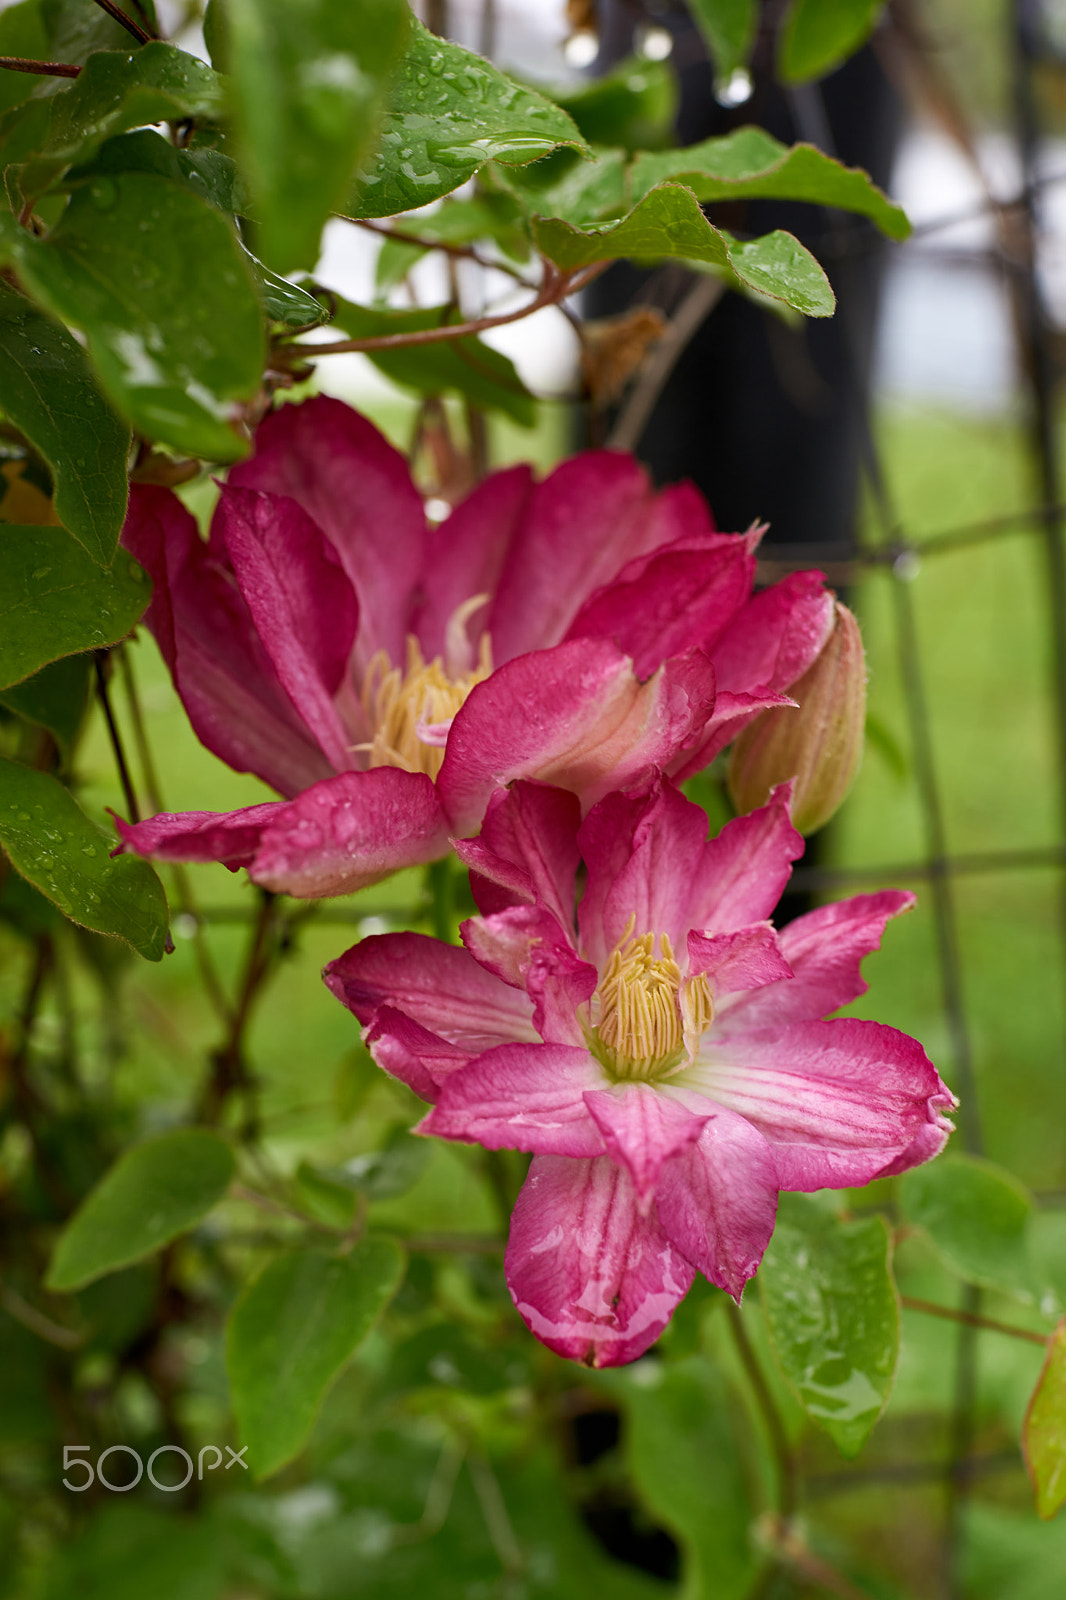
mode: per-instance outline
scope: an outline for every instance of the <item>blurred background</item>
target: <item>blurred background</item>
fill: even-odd
[[[422,0],[427,23],[532,80],[574,86],[628,58],[678,74],[681,125],[691,140],[752,120],[871,168],[915,224],[905,245],[878,242],[868,227],[808,208],[794,225],[834,279],[841,305],[833,324],[793,326],[743,302],[722,301],[693,338],[649,424],[633,441],[661,481],[693,476],[728,530],[768,517],[763,576],[818,564],[859,613],[870,662],[870,706],[865,763],[852,797],[795,876],[796,905],[888,884],[915,888],[920,902],[870,962],[873,998],[852,1008],[918,1036],[962,1100],[959,1142],[1007,1166],[1041,1202],[1035,1233],[1048,1304],[1025,1308],[986,1291],[984,1312],[1039,1329],[1066,1300],[1066,641],[1061,398],[1066,347],[1066,6],[1055,0],[902,0],[888,5],[862,55],[815,87],[784,94],[757,50],[751,72],[718,83],[679,4],[544,0]],[[386,1359],[375,1345],[338,1386],[307,1457],[277,1480],[176,1531],[159,1506],[124,1504],[80,1532],[54,1494],[55,1443],[62,1419],[52,1347],[8,1307],[0,1316],[0,1470],[11,1564],[0,1593],[60,1600],[295,1596],[564,1594],[585,1569],[560,1533],[551,1570],[500,1589],[456,1533],[428,1573],[379,1561],[383,1518],[418,1519],[437,1453],[371,1443],[359,1431]],[[860,1589],[778,1569],[766,1595],[1059,1600],[1066,1591],[1066,1521],[1038,1523],[1016,1442],[1041,1351],[906,1311],[903,1361],[886,1415],[857,1463],[843,1463],[827,1440],[804,1437],[804,1517],[813,1541]],[[35,1020],[34,1047],[58,1086],[75,1055],[128,1131],[168,1127],[186,1105],[190,1069],[218,1040],[202,966],[238,967],[256,891],[219,869],[189,868],[175,923],[177,951],[161,970],[142,967],[64,926],[54,936],[80,946]],[[324,993],[317,970],[358,934],[417,924],[424,912],[422,876],[405,873],[354,901],[288,911],[281,932],[285,956],[248,1032],[265,1143],[279,1169],[353,1161],[411,1122],[413,1108],[370,1069],[349,1016]],[[73,1382],[103,1438],[155,1436],[170,1362],[181,1429],[203,1438],[225,1430],[226,1400],[217,1327],[197,1308],[228,1291],[208,1229],[182,1288],[189,1306],[148,1361],[115,1357],[153,1292],[149,1269],[132,1269],[93,1290],[107,1335],[76,1355]],[[594,1405],[576,1389],[562,1454],[587,1528],[629,1568],[622,1594],[669,1593],[678,1548],[624,1485],[617,1412],[607,1391]],[[555,309],[490,335],[539,398],[534,429],[490,422],[491,465],[532,456],[543,468],[588,438],[576,336]],[[169,809],[223,809],[267,797],[259,783],[225,769],[197,745],[149,637],[132,651],[153,752],[157,801]],[[468,1152],[426,1143],[370,1209],[381,1226],[481,1237],[498,1227],[491,1186]],[[360,355],[320,363],[315,382],[364,409],[405,448],[421,405]],[[468,1414],[497,1443],[515,1423],[492,1405],[503,1387],[459,1342],[452,1365],[426,1377],[428,1415]],[[421,1263],[403,1294],[436,1295],[466,1339],[490,1295],[476,1254]],[[372,301],[377,244],[357,228],[332,222],[316,277],[356,302]],[[687,285],[616,269],[585,308],[595,319],[637,302],[675,311]],[[904,1292],[976,1305],[974,1289],[948,1289],[927,1243],[902,1238],[896,1261]],[[79,754],[85,804],[122,808],[106,732],[97,712]],[[514,1508],[555,1505],[537,1462],[502,1478]],[[0,927],[0,999],[14,1012],[23,983],[14,934]],[[0,1143],[0,1184],[16,1184],[31,1153],[11,1126]],[[82,1144],[74,1112],[55,1123],[55,1162],[76,1168]],[[433,261],[414,269],[412,294],[439,298]],[[196,49],[196,9],[161,5]],[[568,1376],[539,1364],[537,1382],[570,1395]],[[620,418],[608,403],[593,433],[602,442]],[[206,513],[211,486],[193,485],[189,503]],[[853,1194],[856,1212],[879,1198]]]

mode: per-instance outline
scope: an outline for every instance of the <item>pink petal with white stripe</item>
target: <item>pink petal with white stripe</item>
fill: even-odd
[[[675,1248],[712,1283],[739,1300],[744,1286],[756,1271],[772,1233],[776,1215],[778,1183],[774,1155],[763,1136],[741,1117],[718,1109],[703,1128],[697,1143],[677,1156],[663,1170],[656,1201],[661,1226]]]
[[[716,1005],[726,996],[740,992],[758,990],[763,986],[791,980],[792,970],[782,951],[779,934],[767,921],[734,932],[708,936],[695,931],[687,934],[688,975],[702,974],[708,979]]]
[[[384,1004],[373,1015],[373,1019],[365,1034],[365,1043],[377,1065],[431,1103],[437,1099],[441,1085],[450,1074],[467,1065],[472,1058],[471,1052],[424,1027],[393,1007]]]
[[[513,1039],[537,1039],[532,1024],[532,1006],[524,993],[511,987],[480,966],[465,950],[417,933],[395,933],[366,937],[324,968],[323,978],[330,991],[365,1025],[384,1004],[398,1009],[425,1028],[474,1054]]]
[[[421,1132],[482,1144],[491,1149],[507,1148],[576,1157],[601,1154],[605,1143],[582,1097],[585,1090],[602,1088],[608,1081],[602,1068],[586,1048],[542,1043],[505,1045],[486,1052],[447,1080],[437,1104],[421,1126]]]
[[[517,1309],[535,1336],[560,1355],[596,1367],[620,1365],[637,1359],[654,1343],[693,1281],[693,1269],[671,1244],[653,1211],[642,1215],[629,1173],[607,1157],[582,1162],[554,1156],[536,1156],[514,1210],[505,1260],[506,1279]]]
[[[955,1103],[920,1045],[906,1035],[878,1023],[847,1018],[802,1023],[781,1029],[731,1037],[717,1044],[712,1033],[705,1037],[697,1062],[677,1074],[674,1083],[697,1090],[747,1119],[771,1144],[779,1188],[806,1191],[824,1187],[856,1186],[924,1161],[942,1147],[953,1127],[943,1114]]]
[[[860,962],[868,954],[878,949],[888,920],[914,907],[915,895],[904,891],[886,890],[821,907],[789,923],[778,935],[779,947],[793,974],[788,982],[767,987],[754,994],[738,996],[718,1017],[717,1033],[723,1038],[739,1033],[821,1018],[865,993],[868,987],[860,971]]]
[[[576,796],[564,790],[522,780],[507,790],[498,790],[490,797],[479,839],[455,841],[455,850],[472,873],[472,887],[480,910],[486,916],[518,902],[543,905],[565,929],[572,930],[576,877],[580,861],[577,839],[581,811]]]
[[[582,1098],[601,1133],[608,1153],[627,1168],[636,1188],[641,1208],[646,1211],[654,1195],[664,1163],[696,1141],[708,1119],[716,1110],[711,1104],[697,1108],[697,1097],[693,1096],[684,1101],[674,1098],[649,1084],[634,1082],[614,1085],[606,1089],[586,1090]]]
[[[258,849],[264,830],[279,813],[285,810],[288,802],[269,802],[227,813],[195,812],[174,814],[162,813],[133,825],[116,816],[115,825],[125,848],[145,857],[176,862],[220,862],[234,871],[251,863]]]

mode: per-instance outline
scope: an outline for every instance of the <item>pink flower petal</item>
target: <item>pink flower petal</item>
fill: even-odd
[[[705,1278],[739,1300],[745,1284],[755,1273],[774,1229],[778,1187],[774,1156],[762,1135],[741,1117],[720,1110],[704,1126],[698,1142],[664,1166],[658,1189],[657,1208],[662,1228],[674,1246]]]
[[[578,1016],[578,1009],[590,1000],[599,978],[596,969],[578,958],[553,916],[538,907],[517,906],[487,918],[470,919],[460,928],[465,946],[479,963],[505,982],[525,989],[534,1005],[534,1025],[539,1035],[548,1042],[583,1045],[585,1037]]]
[[[153,486],[133,486],[122,541],[153,578],[153,597],[146,616],[200,742],[236,770],[252,772],[283,794],[292,795],[331,772],[330,764],[298,715],[258,637],[229,567],[200,540],[195,521],[171,491]]]
[[[710,1102],[696,1106],[696,1095],[682,1101],[647,1083],[612,1084],[608,1089],[585,1090],[583,1100],[603,1137],[608,1154],[627,1168],[634,1183],[642,1209],[647,1210],[657,1185],[664,1163],[697,1140],[707,1120],[717,1110]]]
[[[333,550],[317,526],[294,500],[224,485],[212,525],[224,541],[254,626],[291,701],[337,772],[355,767],[348,736],[332,700],[346,673],[358,622],[357,600]]]
[[[654,494],[644,471],[631,456],[603,451],[586,451],[562,463],[535,489],[511,543],[488,623],[497,665],[524,653],[560,643],[585,599],[613,578],[628,561],[681,538],[710,535],[711,527],[704,502],[688,488]]]
[[[896,1030],[877,1023],[847,1018],[802,1023],[778,1030],[735,1036],[717,1043],[711,1030],[694,1065],[679,1072],[673,1082],[699,1091],[749,1120],[771,1144],[780,1188],[803,1191],[865,1184],[876,1177],[920,1163],[942,1147],[952,1129],[943,1113],[955,1103],[919,1043]]]
[[[586,1048],[541,1043],[504,1045],[486,1052],[447,1079],[435,1108],[421,1125],[421,1131],[448,1138],[480,1143],[491,1149],[508,1148],[567,1156],[590,1156],[603,1152],[604,1142],[582,1098],[584,1090],[602,1088],[608,1081],[603,1069]]]
[[[713,713],[696,741],[678,754],[665,769],[674,781],[682,782],[702,771],[735,739],[760,711],[778,706],[795,706],[796,702],[787,695],[772,691],[741,693],[719,690]]]
[[[383,1005],[397,1009],[424,1028],[473,1055],[506,1041],[537,1038],[532,1022],[532,1006],[523,992],[513,989],[480,966],[465,950],[416,933],[394,933],[365,938],[327,966],[322,976],[329,990],[366,1026]]]
[[[550,947],[566,942],[555,918],[540,907],[520,904],[491,915],[468,919],[459,927],[463,944],[478,963],[510,985],[521,988],[526,986],[534,948],[547,943]]]
[[[732,932],[708,936],[694,931],[687,934],[688,974],[704,974],[708,979],[717,1005],[723,997],[740,992],[757,990],[766,985],[791,981],[792,970],[783,953],[779,935],[767,921]]]
[[[642,1215],[630,1175],[607,1157],[586,1161],[537,1155],[514,1208],[505,1261],[507,1280],[516,1307],[533,1334],[557,1354],[600,1368],[634,1361],[656,1340],[693,1281],[693,1269],[669,1241],[654,1212]]]
[[[365,1036],[365,1042],[376,1064],[430,1103],[436,1100],[442,1084],[451,1073],[467,1065],[472,1058],[471,1051],[436,1034],[389,1005],[383,1005],[375,1013]]]
[[[360,623],[355,654],[356,671],[360,678],[375,650],[384,648],[393,664],[402,664],[424,560],[425,522],[421,501],[411,481],[406,459],[366,419],[346,404],[325,396],[316,396],[301,403],[282,406],[267,415],[257,429],[254,456],[230,469],[229,484],[292,498],[314,520],[335,549],[360,601]]]
[[[477,658],[476,646],[469,649],[464,658],[456,658],[449,649],[448,625],[458,608],[477,595],[493,596],[510,546],[525,517],[534,491],[532,469],[525,464],[490,474],[437,527],[429,529],[423,591],[415,618],[415,630],[427,660],[440,655],[453,675],[474,668]],[[489,619],[489,605],[472,619],[476,636]]]
[[[472,873],[472,887],[479,909],[487,915],[518,903],[543,905],[567,931],[573,929],[576,876],[580,862],[577,840],[581,809],[573,793],[524,780],[491,795],[479,839],[455,841],[455,850]]]
[[[116,816],[115,825],[125,848],[145,857],[178,862],[220,862],[234,871],[250,864],[258,848],[264,830],[279,813],[285,810],[287,802],[269,802],[228,813],[198,812],[175,814],[162,813],[133,825]]]
[[[749,995],[739,995],[719,1015],[715,1030],[721,1037],[821,1018],[866,992],[868,986],[860,973],[861,959],[879,948],[887,921],[913,907],[916,898],[910,892],[886,890],[821,907],[789,923],[778,935],[779,947],[794,975],[786,982],[772,985]]]
[[[587,887],[579,909],[582,949],[601,966],[635,915],[635,933],[666,933],[676,951],[684,950],[689,930],[728,934],[769,917],[791,872],[791,862],[802,852],[802,840],[789,822],[787,788],[779,789],[766,807],[729,823],[715,839],[707,840],[707,814],[683,797],[669,781],[661,781],[643,793],[613,794],[592,810],[583,824],[578,840],[588,869]]]
[[[756,566],[743,536],[718,536],[700,547],[671,548],[628,566],[627,570],[588,601],[569,628],[567,638],[592,637],[607,638],[632,657],[638,677],[647,677],[671,655],[679,655],[697,646],[712,654],[713,644],[749,596]]]
[[[447,853],[449,826],[434,785],[427,775],[381,766],[362,773],[344,773],[309,788],[276,813],[266,830],[250,871],[254,880],[268,888],[307,899],[350,893],[380,880],[397,870],[437,859]]]
[[[530,776],[576,793],[587,806],[609,791],[649,778],[654,769],[695,738],[713,707],[713,674],[708,660],[698,652],[670,660],[646,683],[639,682],[628,659],[606,641],[580,640],[512,660],[475,688],[455,718],[438,782],[443,800],[459,832],[474,832],[496,787]]]
[[[824,646],[833,627],[834,597],[824,586],[824,574],[814,571],[794,573],[754,595],[718,642],[713,652],[721,690],[748,692],[765,688],[784,692],[809,668]]]

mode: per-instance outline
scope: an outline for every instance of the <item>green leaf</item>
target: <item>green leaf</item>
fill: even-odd
[[[966,1282],[1003,1291],[1029,1304],[1039,1298],[1030,1256],[1029,1225],[1033,1207],[1030,1194],[1013,1175],[989,1160],[954,1152],[905,1174],[899,1184],[899,1204],[905,1220],[926,1230],[936,1250],[950,1270]]]
[[[108,1273],[148,1257],[199,1222],[221,1200],[236,1170],[232,1150],[221,1134],[202,1128],[179,1129],[144,1142],[125,1152],[89,1194],[60,1235],[45,1282],[51,1290],[74,1291]]]
[[[396,1292],[404,1272],[404,1254],[391,1239],[363,1239],[346,1255],[333,1255],[317,1249],[294,1250],[275,1258],[248,1286],[232,1311],[227,1332],[227,1361],[234,1412],[255,1473],[260,1479],[276,1471],[303,1448],[326,1392]]]
[[[825,76],[859,48],[870,34],[885,0],[794,0],[780,37],[777,63],[779,76],[787,83],[798,83]]]
[[[0,55],[18,58],[48,59],[49,39],[44,25],[38,0],[23,0],[23,3],[10,6],[0,14]],[[12,70],[0,69],[0,114],[25,100],[40,82],[32,75]]]
[[[349,217],[386,217],[422,206],[456,190],[490,160],[517,165],[535,161],[562,145],[586,152],[586,143],[567,114],[545,97],[507,77],[483,59],[435,35],[415,22],[389,92],[378,150],[341,211]]]
[[[80,726],[88,698],[91,663],[86,655],[67,657],[45,667],[23,682],[9,686],[0,693],[0,704],[26,719],[47,729],[53,736],[66,760]],[[4,566],[0,559],[0,574]]]
[[[41,0],[40,8],[48,34],[47,57],[84,65],[90,56],[99,51],[137,48],[132,35],[101,8],[85,5],[82,0]],[[150,31],[158,31],[154,0],[128,0],[123,8]]]
[[[676,77],[668,62],[656,62],[633,56],[622,62],[610,72],[555,95],[556,101],[572,118],[583,137],[594,145],[623,147],[627,150],[659,148],[674,142],[674,123],[678,98]]]
[[[758,19],[757,0],[687,0],[688,7],[704,39],[713,61],[716,85],[726,81],[734,71],[747,65],[755,37]]]
[[[18,186],[25,200],[37,198],[73,163],[87,161],[106,139],[127,130],[162,121],[218,116],[224,107],[220,79],[206,64],[166,43],[156,42],[135,49],[102,51],[91,56],[73,85],[44,101],[30,102],[0,117],[0,161],[20,163]]]
[[[644,264],[670,258],[703,262],[724,272],[728,278],[775,298],[810,316],[831,316],[836,300],[819,264],[792,235],[778,231],[742,244],[709,224],[691,190],[676,184],[664,184],[648,193],[621,222],[584,230],[555,219],[533,220],[533,231],[539,250],[551,260],[568,271],[598,262],[625,257]]]
[[[1052,1518],[1066,1501],[1066,1320],[1060,1322],[1048,1342],[1047,1355],[1027,1409],[1022,1434],[1022,1446],[1027,1468],[1034,1490],[1038,1514],[1045,1519]]]
[[[636,200],[662,181],[679,180],[689,186],[702,203],[739,198],[772,198],[798,200],[833,207],[869,217],[886,235],[897,240],[906,238],[912,230],[904,212],[881,191],[861,168],[847,168],[808,143],[787,147],[760,128],[749,126],[680,150],[641,153],[632,162],[629,181],[631,200]]]
[[[528,167],[511,171],[495,166],[489,169],[493,181],[505,187],[517,199],[529,218],[540,217],[559,219],[581,226],[618,219],[627,211],[626,189],[627,159],[625,151],[596,148],[592,160],[583,161],[570,150],[562,150]]]
[[[25,527],[0,524],[0,688],[21,681],[48,663],[68,655],[113,644],[125,636],[140,618],[150,599],[150,585],[146,574],[127,552],[121,551],[110,568],[99,568],[63,528],[35,526]]]
[[[281,271],[314,266],[323,223],[349,190],[359,164],[368,157],[384,103],[386,81],[411,23],[405,0],[363,0],[360,5],[337,4],[335,0],[228,0],[223,12],[226,34],[225,53],[231,74],[235,121],[243,150],[242,166],[255,199],[259,225],[256,251]]]
[[[810,1416],[826,1430],[846,1457],[858,1453],[881,1413],[893,1385],[899,1350],[900,1310],[891,1270],[891,1235],[882,1217],[841,1222],[811,1200],[789,1195],[756,1278],[773,1347],[782,1371]]]
[[[100,565],[112,561],[126,512],[129,429],[117,418],[102,395],[82,347],[70,333],[23,296],[0,283],[0,408],[47,462],[53,477],[55,510],[62,523]]]
[[[732,1418],[734,1402],[722,1375],[701,1358],[695,1357],[667,1366],[651,1360],[599,1378],[600,1383],[623,1402],[626,1416],[625,1442],[628,1465],[649,1512],[677,1537],[685,1555],[680,1600],[742,1600],[749,1592],[759,1565],[748,1531],[754,1515]]]
[[[226,423],[235,401],[250,399],[258,389],[263,359],[262,319],[251,268],[229,220],[185,188],[153,174],[127,172],[97,177],[75,191],[62,218],[45,240],[34,237],[0,215],[0,243],[30,289],[53,313],[83,329],[97,373],[110,398],[144,434],[196,456],[227,462],[247,454],[248,441]]]
[[[534,400],[522,383],[512,362],[473,335],[460,339],[390,350],[368,350],[367,357],[393,382],[423,394],[438,394],[455,391],[466,396],[479,408],[503,411],[522,427],[532,427],[536,419]],[[335,296],[334,322],[352,338],[368,338],[441,327],[457,317],[448,306],[403,310],[389,310],[359,306]],[[308,354],[313,360],[314,346],[308,345]]]
[[[16,869],[71,920],[99,933],[121,937],[148,960],[161,960],[165,948],[168,925],[167,905],[162,885],[148,862],[127,854],[111,859],[114,841],[88,818],[68,791],[54,777],[10,761],[0,759],[0,842]]]

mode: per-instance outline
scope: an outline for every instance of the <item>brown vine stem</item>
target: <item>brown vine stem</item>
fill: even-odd
[[[110,701],[103,663],[108,651],[97,653],[94,660],[97,693],[106,722],[122,790],[130,821],[137,824],[141,819],[139,808],[121,738]]]
[[[251,1098],[252,1080],[244,1060],[244,1034],[257,993],[269,968],[273,952],[270,941],[276,896],[270,891],[261,889],[260,911],[252,932],[237,1000],[232,1012],[232,1020],[225,1042],[211,1055],[212,1071],[203,1093],[200,1114],[201,1120],[208,1123],[217,1123],[231,1091],[240,1087],[248,1096],[248,1112],[245,1131],[251,1137],[256,1130]]]
[[[757,1523],[757,1531],[761,1541],[771,1553],[797,1573],[810,1580],[838,1600],[873,1600],[868,1591],[862,1589],[812,1551],[781,1517],[766,1513]]]
[[[149,42],[154,38],[153,34],[132,19],[112,0],[95,0],[96,4],[132,35],[138,42],[143,44]]]
[[[75,78],[81,73],[82,68],[78,65],[25,58],[0,56],[0,68],[40,75]]]
[[[657,402],[674,368],[693,336],[725,292],[725,283],[712,277],[700,276],[688,291],[665,330],[648,355],[640,375],[621,410],[607,441],[608,449],[634,451],[638,445]]]
[[[519,270],[508,263],[486,259],[475,247],[419,234],[412,231],[387,227],[372,219],[346,219],[383,239],[390,239],[430,251],[437,250],[454,257],[471,260],[485,270],[495,270],[505,274],[527,289],[535,288]]]
[[[945,1306],[918,1298],[900,1295],[902,1307],[971,1327],[996,1332],[1036,1344],[1046,1349],[1048,1335],[990,1318],[978,1313]]]
[[[550,263],[546,263],[543,279],[534,299],[513,312],[484,316],[467,322],[396,334],[344,340],[323,344],[305,344],[278,348],[298,351],[301,359],[317,359],[322,355],[396,349],[461,339],[521,320],[546,306],[554,305],[583,288],[611,264],[599,262],[574,273],[562,273]]]
[[[73,1351],[84,1343],[85,1333],[62,1326],[40,1312],[0,1278],[0,1305],[13,1318],[40,1338],[60,1348]]]

